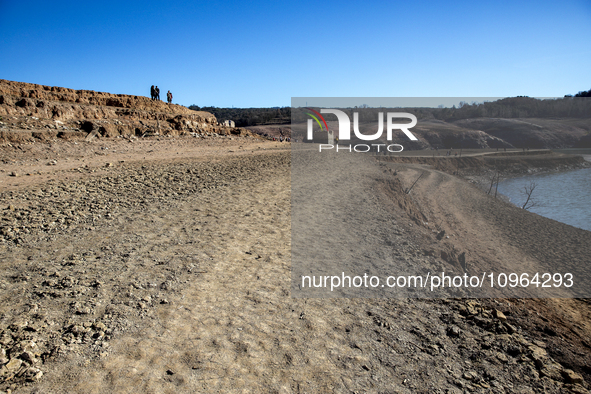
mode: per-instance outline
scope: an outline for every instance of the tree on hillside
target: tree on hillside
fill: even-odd
[[[533,207],[539,205],[533,200],[532,196],[533,192],[536,187],[536,183],[534,182],[530,182],[529,186],[525,186],[523,191],[520,192],[526,196],[526,200],[522,207],[522,209],[529,209]]]

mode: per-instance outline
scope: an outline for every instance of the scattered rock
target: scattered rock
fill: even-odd
[[[32,352],[28,351],[25,351],[18,357],[24,361],[28,362],[30,364],[34,364],[38,361],[37,360]]]
[[[566,382],[572,384],[581,384],[581,385],[585,383],[583,377],[570,369],[563,369],[562,373]]]
[[[530,352],[530,356],[533,360],[535,364],[538,368],[542,368],[547,361],[548,360],[548,356],[546,350],[540,347],[535,345],[531,345],[528,349]]]
[[[507,363],[509,360],[507,356],[503,353],[499,352],[497,352],[496,357],[498,360],[504,363]]]
[[[471,381],[475,381],[478,380],[478,374],[474,371],[467,371],[462,375],[464,379]]]
[[[507,320],[506,316],[502,312],[497,309],[495,309],[493,313],[494,317],[498,319],[503,322],[505,322]]]
[[[25,371],[24,376],[25,379],[30,382],[34,382],[40,380],[43,375],[43,372],[39,369],[34,367],[30,367]]]
[[[563,368],[561,365],[554,362],[548,362],[539,369],[541,377],[547,377],[553,380],[558,381],[563,381]]]
[[[447,328],[447,335],[451,337],[459,337],[461,333],[461,329],[458,327],[454,325],[451,326]]]
[[[19,359],[17,358],[13,358],[6,364],[2,367],[2,371],[6,371],[6,374],[11,374],[16,373],[21,366],[23,362]]]

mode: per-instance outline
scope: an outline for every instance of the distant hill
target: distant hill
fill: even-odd
[[[477,103],[460,103],[459,107],[443,108],[400,108],[396,111],[413,113],[418,118],[418,124],[411,131],[421,140],[417,142],[406,141],[404,145],[405,149],[445,148],[577,148],[591,147],[591,99],[584,97],[570,97],[543,100],[527,97],[512,97],[491,102]],[[352,120],[354,112],[358,112],[361,132],[367,134],[375,133],[375,123],[378,118],[378,112],[384,112],[383,108],[343,109]],[[303,122],[307,121],[307,115],[302,111],[294,112],[295,122]],[[328,115],[326,119],[328,123],[335,120],[334,115]],[[297,139],[303,137],[293,136]]]

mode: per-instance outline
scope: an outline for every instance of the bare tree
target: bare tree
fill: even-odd
[[[533,192],[536,186],[536,182],[530,182],[529,186],[525,186],[523,191],[520,192],[526,196],[526,200],[522,207],[522,209],[529,209],[537,205],[537,203],[533,200],[532,195]]]
[[[493,173],[491,180],[490,186],[488,191],[487,194],[490,194],[492,190],[495,180],[496,176],[496,173]]]
[[[500,172],[497,171],[495,174],[494,172],[491,179],[491,183],[488,191],[487,194],[491,194],[494,185],[495,186],[496,185],[495,193],[495,197],[496,199],[498,188],[498,184],[500,180]]]
[[[500,179],[500,173],[501,172],[497,173],[497,177],[495,190],[495,194],[494,196],[496,200],[498,192],[498,187]]]
[[[406,194],[410,194],[410,193],[412,189],[418,181],[424,174],[425,173],[421,173],[417,179],[415,181],[410,188],[406,190]]]

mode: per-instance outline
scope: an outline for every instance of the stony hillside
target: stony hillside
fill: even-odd
[[[405,149],[426,149],[430,148],[453,149],[519,148],[542,149],[573,148],[584,148],[591,147],[591,121],[587,118],[479,118],[448,121],[430,118],[419,119],[417,126],[412,128],[412,132],[418,137],[419,141],[413,143],[405,141],[404,145]],[[375,124],[360,125],[361,132],[368,134],[375,133],[376,128]]]
[[[231,134],[251,135],[246,129],[221,126],[213,114],[202,111],[193,111],[183,106],[152,100],[148,97],[106,93],[87,90],[78,90],[3,80],[0,80],[0,140],[17,142],[30,139],[77,138],[157,135],[176,135],[191,134],[195,136],[227,135]]]
[[[516,119],[482,118],[455,121],[454,125],[462,128],[480,130],[492,139],[502,141],[508,147],[540,149],[545,148],[560,148],[591,147],[588,141],[591,134],[591,121],[587,118],[524,118]],[[504,147],[502,146],[489,144],[491,148]]]

